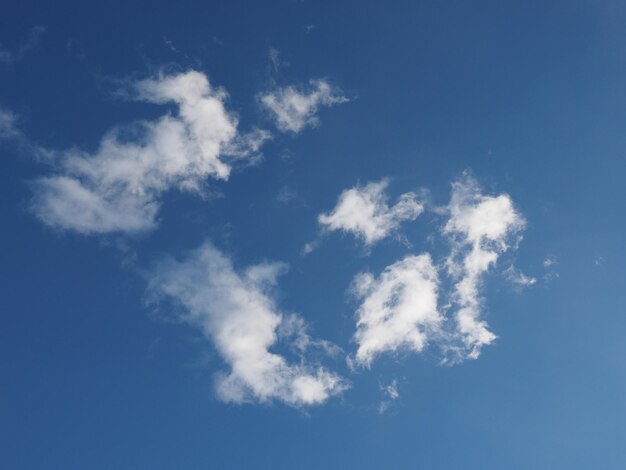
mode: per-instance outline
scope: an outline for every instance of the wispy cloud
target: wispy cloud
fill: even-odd
[[[389,410],[392,405],[394,401],[398,400],[400,396],[398,391],[398,387],[397,380],[393,379],[389,384],[380,386],[381,390],[383,393],[383,398],[379,405],[378,410],[379,414],[384,414]]]
[[[558,262],[557,258],[551,254],[544,259],[543,264],[544,268],[549,268],[556,265]]]
[[[281,59],[280,55],[280,51],[276,48],[270,47],[268,52],[268,56],[270,71],[269,69],[270,75],[274,75],[278,74],[280,69],[289,65],[287,61]]]
[[[33,143],[25,136],[20,127],[20,116],[11,111],[4,108],[0,107],[0,140],[9,142],[17,147],[23,153],[36,160],[48,163],[53,157],[54,152]]]
[[[388,206],[388,198],[385,192],[388,185],[388,180],[384,179],[378,182],[373,182],[363,186],[357,186],[342,192],[334,209],[330,212],[318,215],[318,222],[326,230],[333,231],[338,230],[349,233],[362,240],[366,246],[370,246],[396,232],[402,222],[416,219],[424,210],[423,205],[417,201],[417,196],[411,192],[402,194],[394,206]]]
[[[544,258],[543,264],[544,268],[543,283],[548,285],[554,281],[559,279],[560,275],[557,269],[559,263],[558,258],[554,255],[549,255]]]
[[[42,26],[33,26],[28,32],[26,39],[13,50],[7,48],[0,44],[0,63],[7,64],[12,64],[23,59],[25,55],[37,47],[41,38],[46,31],[46,28]]]
[[[18,129],[16,124],[17,118],[15,114],[8,110],[0,108],[0,138],[5,139],[11,139],[19,137],[20,133]]]
[[[535,285],[537,282],[537,278],[530,276],[528,276],[523,273],[517,268],[511,264],[504,272],[504,277],[518,290]]]
[[[272,296],[277,277],[287,269],[282,263],[269,263],[252,266],[240,272],[235,270],[230,259],[208,242],[181,260],[169,259],[160,263],[151,275],[149,292],[158,298],[164,296],[172,299],[182,306],[181,319],[198,328],[210,339],[230,370],[217,378],[216,388],[218,397],[223,401],[236,403],[253,402],[267,403],[276,400],[295,406],[320,404],[347,389],[347,382],[336,374],[319,365],[307,363],[303,354],[313,347],[327,351],[333,349],[330,343],[312,340],[302,319],[294,315],[284,315],[278,309]],[[301,354],[300,363],[290,364],[285,357],[269,350],[276,346],[279,337],[288,338]]]
[[[275,122],[278,129],[284,132],[299,133],[306,127],[313,126],[319,124],[317,113],[320,106],[330,106],[350,101],[325,80],[311,80],[308,87],[297,88],[293,86],[276,89],[261,95],[260,100],[263,107],[269,111]],[[270,57],[273,63],[278,59],[277,53]]]
[[[237,117],[226,109],[227,94],[222,90],[213,88],[204,74],[195,71],[171,75],[163,75],[133,83],[128,94],[131,99],[157,104],[175,103],[179,110],[173,114],[168,113],[154,121],[140,121],[113,129],[103,137],[95,154],[76,149],[57,153],[57,170],[53,175],[40,178],[33,182],[34,198],[32,208],[37,217],[47,225],[85,234],[146,231],[156,226],[161,193],[173,188],[202,194],[205,179],[227,180],[236,161],[257,151],[269,134],[259,129],[244,135],[237,131]]]
[[[305,202],[294,188],[286,185],[283,185],[279,190],[274,197],[274,200],[279,204],[285,206],[289,205],[296,206],[302,206],[306,205]]]

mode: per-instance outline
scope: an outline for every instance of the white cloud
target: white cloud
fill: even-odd
[[[437,335],[443,319],[437,308],[438,284],[438,274],[428,253],[416,256],[409,256],[389,266],[376,279],[371,273],[360,273],[353,282],[352,293],[362,301],[357,311],[357,329],[354,337],[358,345],[355,360],[358,365],[368,367],[376,356],[384,352],[393,352],[403,349],[421,352],[432,337]]]
[[[504,272],[506,279],[514,285],[517,289],[521,289],[535,285],[538,280],[534,277],[528,276],[518,270],[515,266],[511,265]]]
[[[279,326],[277,332],[282,341],[287,341],[296,352],[304,359],[304,353],[308,354],[316,350],[328,356],[336,356],[342,352],[341,348],[329,341],[312,338],[309,333],[309,328],[304,319],[296,314],[290,314],[288,315],[283,315]]]
[[[390,398],[395,400],[395,399],[399,398],[399,393],[397,387],[397,381],[394,379],[390,384],[382,387],[386,395]]]
[[[238,403],[280,401],[295,406],[320,404],[348,388],[346,382],[339,376],[318,365],[311,365],[302,360],[297,364],[289,364],[285,357],[271,351],[281,336],[292,339],[296,349],[302,353],[312,347],[328,348],[330,343],[313,341],[308,334],[304,322],[296,316],[280,314],[271,295],[277,276],[286,270],[286,266],[280,263],[262,264],[251,267],[242,272],[237,272],[228,258],[208,242],[181,261],[171,260],[162,263],[153,274],[149,291],[156,295],[172,298],[183,307],[182,320],[201,329],[205,336],[210,339],[230,370],[220,375],[217,381],[217,396],[224,401]]]
[[[334,209],[329,214],[322,214],[318,216],[318,222],[328,230],[339,230],[350,233],[356,237],[362,239],[365,244],[369,246],[397,231],[402,222],[416,219],[423,211],[423,205],[418,202],[415,194],[411,192],[405,193],[400,196],[397,203],[390,207],[385,192],[389,182],[384,179],[378,182],[373,182],[361,187],[357,186],[342,192]]]
[[[465,174],[464,177],[453,184],[451,199],[448,209],[450,217],[444,228],[444,233],[449,236],[452,243],[452,252],[447,261],[448,272],[456,279],[452,300],[456,310],[455,319],[462,346],[454,348],[459,357],[478,358],[482,346],[492,343],[496,337],[488,328],[487,323],[481,319],[483,302],[480,293],[483,275],[495,264],[500,254],[509,249],[517,241],[516,237],[525,225],[524,219],[515,209],[510,197],[506,194],[495,196],[485,196],[474,179]]]
[[[320,122],[316,115],[320,106],[331,106],[349,101],[347,97],[341,96],[326,80],[311,80],[308,90],[300,90],[292,86],[277,89],[260,96],[261,103],[272,115],[279,130],[286,132],[298,133],[308,126],[315,126]]]
[[[400,397],[398,390],[397,380],[393,379],[392,382],[387,385],[381,385],[381,391],[383,392],[384,398],[380,403],[378,409],[379,414],[383,414],[387,412],[392,405],[394,401]]]
[[[173,114],[168,113],[155,121],[141,121],[129,126],[114,129],[104,136],[96,152],[92,154],[76,149],[58,154],[59,168],[57,174],[36,180],[33,184],[35,195],[33,206],[34,213],[45,223],[51,226],[83,233],[131,232],[151,229],[156,225],[160,194],[174,187],[183,191],[201,192],[205,180],[210,177],[220,180],[227,180],[235,160],[256,151],[268,136],[267,132],[258,130],[246,135],[240,135],[237,130],[237,118],[225,108],[226,95],[223,91],[213,88],[204,74],[195,71],[165,76],[140,81],[134,84],[131,95],[134,99],[157,104],[175,103],[179,110]]]

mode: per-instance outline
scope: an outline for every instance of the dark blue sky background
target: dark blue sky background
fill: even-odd
[[[13,140],[0,142],[0,467],[8,469],[348,469],[557,469],[621,469],[626,467],[626,375],[624,242],[626,185],[626,3],[619,1],[544,1],[500,1],[46,2],[4,2],[0,7],[0,43],[5,50],[17,51],[35,25],[46,28],[36,45],[10,63],[0,63],[0,106],[19,115],[18,125],[30,142],[49,148],[96,148],[102,135],[114,125],[162,115],[163,107],[116,98],[112,92],[117,79],[148,76],[158,70],[200,70],[229,92],[229,106],[239,115],[241,129],[271,126],[255,96],[270,88],[326,77],[352,101],[320,112],[320,125],[297,136],[276,133],[258,165],[237,170],[229,182],[211,185],[220,196],[206,200],[173,190],[165,195],[158,230],[139,236],[86,236],[47,229],[29,211],[29,182],[49,169]],[[391,196],[426,187],[437,205],[448,202],[450,183],[468,168],[490,193],[508,192],[529,223],[518,251],[505,258],[539,281],[519,294],[496,268],[486,279],[487,317],[499,339],[477,360],[443,368],[434,354],[384,356],[367,371],[350,372],[341,357],[332,365],[350,380],[353,388],[322,406],[298,410],[281,404],[239,406],[220,403],[213,394],[213,373],[224,368],[220,358],[194,329],[166,321],[146,303],[144,273],[161,255],[185,253],[208,238],[232,256],[237,267],[272,259],[289,263],[291,271],[280,279],[279,300],[284,310],[300,312],[317,334],[352,352],[355,302],[345,293],[355,273],[367,268],[376,273],[408,252],[437,251],[427,239],[444,221],[432,212],[402,226],[411,248],[388,238],[368,255],[350,236],[331,235],[309,256],[301,257],[302,246],[317,235],[316,215],[332,208],[342,189],[389,176]],[[396,378],[401,396],[385,414],[379,414],[380,386]],[[285,205],[275,199],[284,187],[298,196]],[[269,49],[279,50],[280,66],[273,71]],[[547,270],[542,263],[550,256],[558,262]]]

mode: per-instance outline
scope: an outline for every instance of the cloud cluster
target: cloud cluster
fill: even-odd
[[[94,153],[77,149],[55,152],[29,145],[32,152],[44,155],[54,163],[54,173],[31,182],[34,193],[32,212],[46,225],[85,234],[145,231],[156,227],[163,193],[174,190],[203,194],[208,179],[227,181],[237,163],[253,155],[270,136],[266,131],[239,132],[237,117],[227,109],[227,94],[211,86],[206,76],[196,70],[133,82],[127,94],[130,99],[171,108],[157,119],[138,121],[123,127],[116,127],[104,135]],[[504,252],[517,246],[526,223],[507,194],[485,195],[475,180],[467,174],[453,183],[449,204],[437,213],[448,217],[440,232],[451,251],[442,263],[434,262],[430,253],[408,254],[383,269],[378,275],[363,271],[354,278],[350,290],[357,300],[355,333],[356,351],[349,364],[367,369],[382,354],[405,351],[419,353],[436,343],[452,361],[478,358],[482,347],[496,340],[484,319],[483,279]],[[323,403],[347,389],[347,381],[321,364],[318,357],[338,355],[342,350],[330,342],[311,338],[306,322],[299,315],[282,313],[273,297],[277,277],[287,269],[283,263],[264,263],[237,271],[229,258],[208,242],[182,259],[169,258],[156,266],[149,276],[149,291],[155,299],[168,299],[176,303],[181,320],[199,329],[215,348],[228,368],[216,377],[217,396],[223,401],[235,403],[279,401],[295,407]],[[392,205],[386,193],[389,182],[385,179],[343,190],[332,210],[317,217],[323,232],[339,231],[353,235],[368,248],[387,237],[397,235],[402,223],[415,220],[425,209],[414,192],[403,193]],[[349,101],[323,80],[316,80],[305,90],[290,86],[260,95],[261,104],[271,113],[280,131],[295,133],[318,123],[318,108]],[[15,125],[16,117],[0,108],[0,137],[27,142]],[[504,274],[518,287],[534,285],[537,281],[511,266]],[[398,397],[396,381],[386,387],[383,411]],[[285,186],[276,199],[285,204],[297,199],[297,193]],[[557,261],[549,257],[544,263],[547,270]],[[305,253],[315,248],[317,241],[305,246]]]
[[[94,153],[75,148],[63,151],[55,151],[33,146],[17,128],[15,115],[0,108],[0,137],[15,140],[37,156],[44,155],[54,172],[31,182],[33,192],[32,211],[42,222],[52,227],[88,235],[121,232],[129,233],[150,230],[157,225],[159,208],[164,193],[173,189],[202,195],[208,179],[227,181],[236,163],[254,154],[271,134],[260,129],[246,134],[239,133],[237,117],[226,108],[227,96],[224,90],[213,88],[204,73],[190,71],[162,76],[129,83],[122,93],[128,99],[169,107],[158,119],[136,121],[124,126],[117,126],[104,135]],[[222,400],[235,403],[280,401],[295,406],[319,404],[348,388],[347,382],[311,358],[336,355],[342,350],[328,341],[312,339],[305,321],[297,315],[280,313],[271,295],[277,277],[286,267],[281,264],[262,264],[237,272],[228,258],[208,242],[181,261],[171,260],[161,263],[151,276],[149,290],[155,298],[171,298],[181,306],[181,319],[200,328],[213,343],[230,370],[217,378],[217,394]],[[316,81],[310,93],[299,95],[292,86],[273,93],[275,109],[285,119],[291,119],[291,130],[299,130],[318,121],[315,114],[319,106],[344,102],[345,98],[336,96],[326,82]],[[291,361],[275,350],[286,345],[296,359]]]
[[[424,210],[423,205],[417,201],[417,196],[411,192],[402,194],[394,206],[388,206],[388,198],[385,192],[388,185],[388,180],[384,179],[378,182],[369,183],[364,186],[357,186],[342,192],[334,209],[328,213],[318,215],[318,222],[327,230],[333,231],[338,230],[350,233],[364,242],[366,246],[370,246],[397,231],[401,223],[405,221],[415,220]]]
[[[466,175],[452,184],[451,199],[445,210],[448,219],[440,231],[451,247],[450,255],[438,267],[430,254],[408,255],[388,266],[378,275],[363,271],[354,278],[350,291],[358,301],[354,339],[357,346],[354,356],[349,356],[349,365],[368,369],[378,357],[386,353],[410,352],[421,353],[430,345],[437,345],[453,362],[479,357],[482,347],[496,339],[483,318],[482,284],[484,276],[506,250],[516,247],[525,223],[507,194],[484,195],[475,180]],[[348,388],[345,380],[311,359],[315,350],[325,356],[338,354],[342,351],[332,343],[312,339],[302,318],[297,315],[281,313],[271,295],[278,276],[287,268],[281,263],[264,263],[237,272],[230,259],[208,242],[181,260],[170,259],[161,263],[153,272],[150,281],[150,292],[157,296],[171,298],[183,307],[180,316],[187,323],[198,327],[214,345],[230,369],[217,377],[217,394],[222,400],[235,403],[280,401],[293,406],[320,404]],[[361,192],[377,194],[378,207],[384,187],[383,182],[360,188]],[[285,343],[299,359],[290,361],[276,350]],[[528,285],[534,282],[510,268],[505,273]],[[398,396],[395,383],[388,391],[385,407]],[[444,283],[441,276],[447,276],[449,283]]]
[[[278,129],[284,132],[299,133],[306,127],[318,125],[319,121],[316,114],[320,106],[330,106],[350,101],[340,94],[325,80],[312,80],[308,89],[301,90],[291,86],[274,90],[260,96],[260,101],[264,108],[270,112]]]
[[[63,152],[57,155],[59,169],[56,175],[41,178],[33,182],[34,193],[33,212],[47,225],[86,234],[114,232],[133,232],[151,229],[155,226],[162,193],[173,188],[185,191],[200,192],[205,178],[228,180],[234,160],[256,151],[269,134],[261,130],[242,136],[237,130],[237,118],[225,108],[226,94],[213,88],[204,74],[194,71],[144,80],[134,83],[130,94],[133,99],[156,104],[174,103],[178,108],[175,114],[168,113],[154,121],[139,121],[123,128],[115,128],[103,137],[97,150],[92,154],[76,149]]]
[[[434,264],[430,254],[410,255],[386,267],[378,277],[366,272],[357,275],[353,282],[352,291],[360,302],[356,312],[356,331],[353,338],[358,345],[354,363],[368,368],[374,359],[384,352],[411,351],[420,353],[430,343],[436,343],[446,354],[446,360],[458,361],[478,358],[482,347],[494,341],[495,337],[482,317],[483,303],[481,292],[484,274],[492,267],[503,252],[516,247],[525,224],[523,217],[516,211],[510,197],[505,194],[494,196],[484,195],[475,180],[467,174],[452,184],[451,200],[444,210],[448,218],[441,232],[451,245],[451,252],[445,261],[443,270]],[[515,284],[533,285],[536,280],[510,268],[505,273]],[[447,275],[451,282],[451,291],[442,293],[441,273]],[[344,212],[351,214],[362,212],[357,209]],[[448,300],[442,307],[440,297]]]
[[[210,243],[206,243],[181,261],[170,259],[161,263],[151,275],[150,290],[154,295],[171,297],[183,307],[182,320],[197,327],[210,339],[230,370],[217,378],[217,396],[224,401],[237,403],[250,402],[266,403],[276,400],[295,406],[320,404],[348,388],[345,380],[321,366],[307,364],[304,360],[292,365],[282,356],[269,350],[276,346],[280,332],[284,337],[295,339],[294,345],[302,353],[313,346],[329,347],[329,343],[313,341],[306,331],[306,325],[298,316],[284,315],[278,310],[271,293],[277,277],[287,269],[285,265],[277,263],[252,266],[242,272],[237,272],[228,258]]]

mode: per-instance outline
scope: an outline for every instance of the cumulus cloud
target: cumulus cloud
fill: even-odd
[[[437,308],[438,286],[438,275],[429,253],[415,256],[411,255],[387,267],[377,278],[370,273],[360,273],[353,282],[352,292],[361,302],[357,310],[357,328],[354,338],[358,345],[355,360],[357,365],[369,367],[376,356],[384,352],[393,352],[404,349],[420,353],[427,345],[430,338],[438,334],[443,319]]]
[[[0,43],[0,63],[8,64],[12,64],[22,59],[29,52],[36,48],[42,36],[47,30],[42,26],[33,26],[28,32],[27,38],[14,50],[7,49]]]
[[[415,220],[424,210],[423,205],[417,201],[417,196],[411,192],[405,193],[400,196],[396,204],[390,207],[385,191],[388,185],[388,181],[384,179],[378,182],[373,182],[361,187],[357,186],[342,192],[334,209],[330,212],[318,215],[318,221],[325,229],[330,231],[339,230],[350,233],[364,242],[368,246],[372,245],[397,231],[401,223],[405,221]]]
[[[230,370],[218,376],[216,387],[218,397],[223,401],[236,403],[253,402],[267,403],[276,400],[295,406],[320,404],[345,390],[348,386],[342,378],[321,366],[308,364],[304,360],[290,364],[285,357],[270,350],[276,346],[280,336],[295,339],[294,346],[302,353],[313,347],[327,348],[329,343],[313,341],[307,332],[305,323],[298,316],[281,314],[271,294],[277,278],[287,267],[280,263],[269,263],[256,265],[239,272],[235,270],[230,259],[208,242],[187,257],[179,261],[170,259],[160,264],[152,275],[149,290],[153,295],[169,297],[182,306],[181,318],[187,323],[198,328],[210,339]]]
[[[305,127],[318,125],[319,120],[316,115],[320,106],[331,106],[349,101],[324,80],[312,80],[307,89],[298,89],[292,86],[277,89],[260,96],[260,101],[264,108],[270,112],[279,130],[285,132],[300,133]]]
[[[519,234],[525,225],[525,220],[515,209],[509,195],[505,194],[494,196],[483,195],[477,182],[467,174],[453,184],[451,199],[448,210],[450,216],[443,230],[452,243],[452,252],[447,261],[448,272],[456,281],[452,297],[452,301],[456,311],[455,315],[457,334],[461,341],[461,346],[453,349],[459,356],[474,359],[480,355],[482,346],[492,343],[496,337],[488,328],[487,323],[482,319],[483,301],[480,293],[483,275],[494,265],[501,254],[517,244]]]
[[[129,95],[134,99],[156,104],[175,103],[178,112],[166,114],[154,121],[140,121],[128,126],[115,128],[105,135],[94,153],[74,149],[57,154],[58,168],[57,173],[32,182],[34,191],[33,212],[45,223],[51,226],[87,234],[114,232],[131,232],[148,230],[156,226],[160,194],[172,188],[200,193],[206,179],[228,180],[234,161],[257,151],[269,134],[258,130],[242,136],[237,129],[237,118],[225,108],[226,94],[221,90],[213,88],[204,74],[196,71],[189,71],[184,73],[160,76],[135,82]]]

